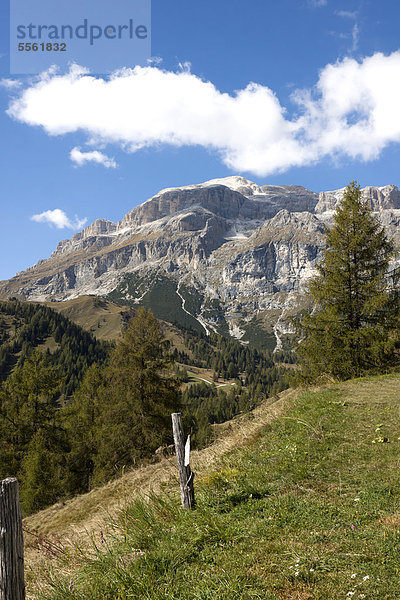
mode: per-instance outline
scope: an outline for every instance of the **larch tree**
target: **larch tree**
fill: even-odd
[[[131,319],[111,354],[109,365],[96,371],[92,368],[86,374],[69,412],[69,429],[72,433],[72,456],[77,475],[80,471],[90,486],[103,483],[125,467],[152,455],[158,446],[172,441],[171,414],[179,409],[180,403],[178,391],[180,383],[173,372],[168,342],[165,338],[159,323],[150,311],[139,308],[136,315]],[[87,450],[85,461],[82,449]]]
[[[335,213],[333,227],[326,232],[326,246],[322,261],[317,268],[318,272],[309,285],[308,294],[313,304],[312,313],[302,313],[296,324],[299,341],[297,350],[304,375],[312,379],[322,375],[328,375],[338,379],[346,379],[360,376],[368,372],[379,372],[398,363],[400,347],[398,328],[399,312],[399,295],[397,289],[397,272],[392,263],[395,256],[394,245],[388,238],[384,229],[367,202],[362,199],[360,188],[355,182],[350,182]]]
[[[21,502],[25,514],[39,509],[56,500],[63,492],[62,478],[64,458],[68,445],[59,417],[56,400],[59,395],[62,382],[58,369],[52,365],[49,357],[37,348],[26,357],[21,367],[12,373],[0,388],[0,478],[16,476],[21,480]]]

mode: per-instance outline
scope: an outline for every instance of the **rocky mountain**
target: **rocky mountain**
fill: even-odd
[[[117,224],[101,218],[67,240],[60,242],[51,257],[20,273],[8,281],[0,283],[0,295],[5,296],[20,295],[30,300],[43,301],[48,300],[61,301],[85,294],[101,295],[126,304],[143,304],[152,308],[156,315],[169,321],[189,326],[228,333],[247,342],[260,342],[260,326],[263,331],[262,345],[281,347],[288,329],[287,319],[301,307],[305,287],[321,255],[324,227],[328,226],[344,190],[316,193],[299,186],[260,186],[241,177],[228,177],[186,187],[165,189],[131,211]],[[384,187],[366,187],[363,193],[397,242],[400,234],[400,192],[396,186],[389,185]]]

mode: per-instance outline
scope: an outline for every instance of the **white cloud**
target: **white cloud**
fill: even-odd
[[[41,223],[46,223],[59,229],[63,229],[66,228],[70,229],[77,230],[81,229],[87,222],[87,218],[80,219],[76,214],[74,220],[70,220],[70,219],[62,209],[57,208],[57,209],[45,211],[39,214],[35,214],[31,216],[31,220]]]
[[[4,79],[0,79],[0,87],[2,87],[8,90],[18,89],[22,86],[22,82],[19,80],[12,79],[6,78],[2,78]]]
[[[102,165],[107,168],[116,168],[117,164],[114,158],[109,157],[105,154],[101,152],[97,151],[82,152],[78,147],[74,147],[70,153],[70,157],[73,162],[75,162],[78,166],[82,166],[89,162],[93,162]]]
[[[46,72],[37,83],[20,92],[10,103],[8,115],[31,126],[42,126],[49,135],[59,135],[82,131],[87,133],[89,142],[98,146],[115,143],[128,152],[134,152],[141,148],[167,144],[175,146],[195,145],[217,151],[224,163],[234,171],[254,173],[261,176],[286,170],[291,167],[313,164],[326,157],[347,157],[364,160],[376,159],[388,143],[400,143],[400,51],[387,56],[377,53],[360,61],[350,58],[324,66],[313,89],[295,91],[292,96],[298,114],[290,115],[269,87],[253,83],[231,95],[221,92],[211,83],[203,80],[188,71],[168,72],[155,67],[125,69],[115,73],[108,79],[96,78],[77,68],[65,76]]]

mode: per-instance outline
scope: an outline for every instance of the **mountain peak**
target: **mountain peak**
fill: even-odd
[[[200,185],[203,187],[207,187],[215,185],[221,185],[225,186],[246,196],[253,195],[253,193],[259,194],[263,194],[261,187],[255,183],[241,176],[229,176],[224,178],[218,178],[207,181]]]
[[[182,186],[165,188],[158,192],[155,197],[157,197],[169,192],[184,190],[191,190],[211,187],[221,185],[227,187],[233,191],[237,191],[245,195],[251,195],[255,193],[263,194],[261,187],[255,183],[240,176],[235,175],[222,178],[217,178],[205,181],[205,182],[197,184],[191,184],[186,186]]]

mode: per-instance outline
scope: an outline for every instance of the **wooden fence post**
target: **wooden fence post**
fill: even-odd
[[[191,471],[189,463],[190,455],[190,437],[189,435],[185,444],[181,413],[173,413],[172,415],[173,434],[179,473],[182,505],[185,509],[191,509],[195,508],[194,484],[193,486],[194,473]]]
[[[16,478],[9,478],[4,480],[0,481],[0,600],[25,600],[24,565],[24,554],[22,524],[22,515],[19,501],[18,482]]]

